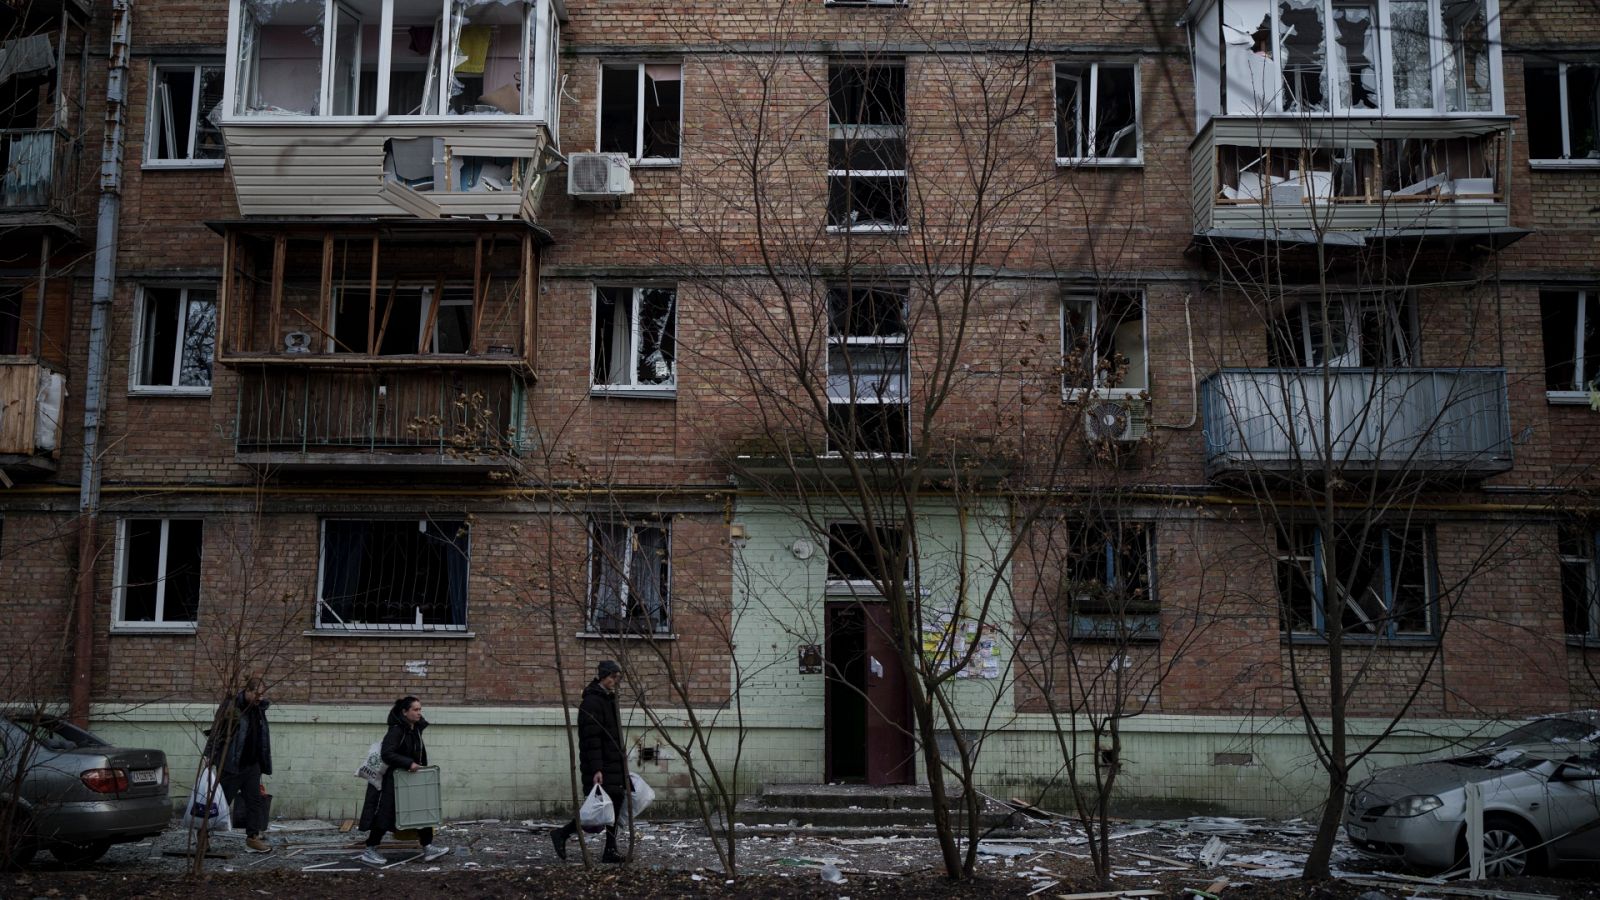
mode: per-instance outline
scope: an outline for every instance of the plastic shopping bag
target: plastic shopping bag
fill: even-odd
[[[630,790],[629,813],[630,817],[636,818],[655,800],[655,791],[636,773],[630,773]]]
[[[596,833],[615,823],[615,809],[610,797],[603,791],[600,785],[595,785],[579,811],[579,822],[586,832]]]
[[[381,740],[372,743],[367,752],[365,759],[355,772],[355,777],[365,779],[373,788],[381,791],[384,775],[389,767],[382,761],[381,748],[382,744]]]
[[[204,828],[214,832],[230,830],[232,826],[230,809],[212,768],[206,766],[201,771],[184,811],[182,821],[185,828],[196,830]]]

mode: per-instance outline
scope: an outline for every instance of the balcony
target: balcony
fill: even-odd
[[[0,469],[7,479],[45,476],[56,472],[62,437],[62,408],[65,398],[65,378],[49,366],[30,357],[0,355]]]
[[[540,201],[555,157],[560,23],[566,19],[561,0],[352,0],[336,4],[313,0],[232,0],[221,126],[240,211],[244,216],[472,217],[538,219]]]
[[[75,158],[76,147],[70,135],[60,128],[0,129],[0,159],[5,160],[5,170],[0,176],[0,223],[23,224],[25,220],[58,217],[62,220],[70,220],[73,213]]]
[[[1476,480],[1509,470],[1512,464],[1506,371],[1498,368],[1406,369],[1222,369],[1201,383],[1207,477],[1223,481],[1277,475],[1297,483],[1320,478],[1325,460],[1342,479],[1418,476],[1444,480]]]
[[[507,468],[522,446],[524,381],[513,373],[430,369],[350,371],[262,367],[240,369],[235,458],[241,464],[297,470],[359,469],[394,472],[488,472]]]
[[[1277,115],[1273,116],[1212,116],[1191,144],[1194,228],[1197,235],[1215,239],[1278,240],[1356,244],[1377,238],[1498,237],[1507,243],[1521,234],[1510,228],[1508,119],[1504,117],[1340,119]]]

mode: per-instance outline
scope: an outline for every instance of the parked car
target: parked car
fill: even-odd
[[[1462,755],[1431,762],[1384,769],[1352,788],[1343,819],[1351,844],[1366,854],[1396,858],[1423,870],[1447,870],[1467,866],[1466,785],[1475,783],[1481,787],[1484,808],[1482,841],[1487,875],[1512,876],[1539,871],[1551,863],[1600,860],[1600,711],[1586,711],[1532,719]]]
[[[48,849],[57,860],[69,865],[83,865],[98,859],[115,843],[141,840],[162,832],[172,816],[166,758],[160,750],[118,748],[58,717],[32,712],[0,711],[0,864],[19,866],[30,860],[39,848]]]

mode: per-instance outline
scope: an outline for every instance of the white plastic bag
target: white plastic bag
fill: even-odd
[[[629,816],[636,819],[655,799],[655,791],[636,773],[630,773],[630,787]]]
[[[381,740],[372,743],[367,752],[365,759],[355,772],[355,777],[364,779],[375,789],[382,791],[383,779],[388,767],[382,760],[381,748],[382,744]]]
[[[202,769],[185,808],[182,821],[185,828],[195,830],[205,828],[213,832],[230,830],[232,826],[230,809],[212,768],[208,766]]]
[[[615,823],[615,809],[610,797],[603,791],[600,785],[595,785],[579,811],[579,823],[587,832],[595,833]]]

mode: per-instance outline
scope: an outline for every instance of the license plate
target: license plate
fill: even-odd
[[[136,770],[131,772],[130,777],[131,784],[153,784],[159,781],[159,770]]]
[[[1347,835],[1353,840],[1366,840],[1367,836],[1367,828],[1355,825],[1346,825]]]

